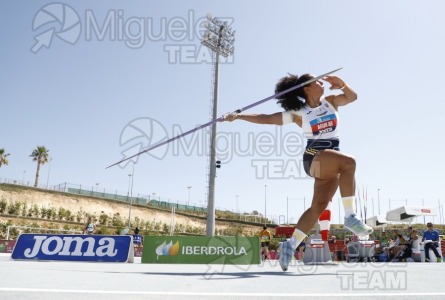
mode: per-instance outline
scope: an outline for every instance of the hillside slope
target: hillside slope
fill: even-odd
[[[100,217],[104,215],[111,219],[117,215],[124,221],[124,225],[128,223],[129,205],[125,203],[121,202],[91,197],[59,192],[7,184],[0,184],[0,201],[6,202],[8,207],[18,203],[22,204],[20,211],[29,210],[36,205],[40,209],[53,209],[57,211],[62,208],[71,212],[74,222],[85,223],[88,215],[92,215],[97,225]],[[205,234],[206,220],[202,217],[197,217],[190,215],[186,216],[178,212],[173,216],[171,212],[159,209],[136,205],[132,205],[131,210],[131,221],[132,227],[137,225],[143,231],[146,223],[157,224],[161,228],[170,228],[170,223],[174,220],[176,227],[180,227],[182,232],[187,233]],[[260,224],[237,224],[232,221],[224,221],[216,220],[216,227],[217,233],[232,229],[238,226],[240,234],[250,236],[258,232]],[[8,217],[6,207],[0,216],[0,220],[5,221]],[[32,216],[28,213],[20,212],[19,216]],[[51,221],[57,222],[57,218],[52,217]]]

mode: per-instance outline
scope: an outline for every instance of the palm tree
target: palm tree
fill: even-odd
[[[0,168],[3,165],[8,165],[9,163],[8,159],[6,158],[11,154],[6,154],[6,152],[4,148],[0,148]]]
[[[40,165],[42,165],[48,162],[49,156],[48,152],[50,151],[44,147],[46,146],[37,146],[37,148],[31,152],[33,153],[29,156],[33,158],[33,161],[37,161],[37,168],[36,172],[35,183],[34,187],[36,187],[38,186],[38,182],[40,169]]]

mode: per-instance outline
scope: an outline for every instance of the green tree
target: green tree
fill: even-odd
[[[46,146],[37,146],[37,148],[31,152],[33,153],[29,156],[33,158],[33,161],[37,161],[37,167],[35,181],[34,187],[38,186],[39,175],[40,171],[40,165],[42,165],[48,162],[49,160],[49,150],[44,147]]]
[[[6,152],[4,148],[0,148],[0,168],[3,165],[8,165],[9,163],[8,159],[7,158],[10,154]]]

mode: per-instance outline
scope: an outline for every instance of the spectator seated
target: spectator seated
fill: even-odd
[[[411,247],[412,253],[411,258],[416,262],[421,262],[421,254],[420,241],[418,240],[414,240],[413,242],[412,249]]]
[[[420,250],[421,262],[425,262],[425,252],[424,248],[426,243],[433,243],[438,251],[439,255],[443,254],[442,253],[440,245],[440,239],[439,242],[434,242],[431,240],[424,240],[424,242],[422,243],[420,243]],[[430,262],[436,262],[436,257],[433,251],[433,250],[430,249],[429,252]]]

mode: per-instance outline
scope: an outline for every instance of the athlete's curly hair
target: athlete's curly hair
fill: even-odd
[[[276,97],[278,105],[279,103],[285,111],[292,110],[298,110],[302,108],[306,103],[301,99],[306,100],[306,94],[304,91],[304,86],[297,89],[293,90],[278,97]],[[313,76],[309,74],[304,74],[299,77],[293,74],[289,74],[289,75],[281,78],[277,83],[275,89],[275,93],[279,93],[299,84],[304,82],[313,78]]]

